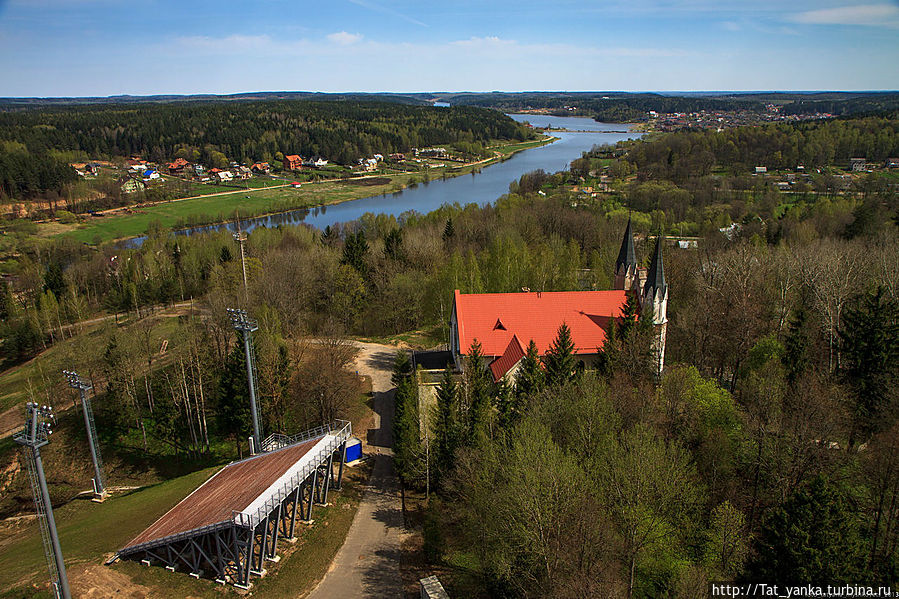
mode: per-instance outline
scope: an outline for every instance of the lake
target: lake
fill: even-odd
[[[483,168],[480,173],[436,180],[394,193],[369,197],[326,206],[301,209],[243,220],[241,224],[243,231],[250,231],[258,226],[271,227],[304,223],[320,229],[336,223],[356,220],[366,213],[386,214],[397,216],[412,210],[422,213],[427,213],[445,204],[489,204],[508,191],[510,183],[519,179],[523,174],[539,169],[553,173],[567,168],[571,162],[596,145],[614,143],[640,135],[629,131],[630,125],[601,123],[585,117],[557,117],[545,115],[531,115],[511,114],[510,117],[520,122],[528,122],[535,126],[572,130],[551,132],[558,140],[553,143],[520,152],[505,161]],[[226,223],[181,230],[178,234],[189,234],[226,228],[236,232],[235,223]],[[139,246],[143,240],[142,236],[128,241],[129,247]]]

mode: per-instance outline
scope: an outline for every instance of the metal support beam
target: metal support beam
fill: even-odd
[[[336,483],[335,488],[338,491],[342,489],[342,480],[346,458],[346,440],[341,445],[338,451],[340,457],[340,461],[338,469],[338,474]]]

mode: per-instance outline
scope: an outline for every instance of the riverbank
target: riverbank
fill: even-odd
[[[494,156],[480,161],[458,165],[446,163],[442,166],[409,173],[388,173],[356,178],[303,183],[298,189],[288,185],[258,189],[243,189],[122,209],[118,212],[90,218],[78,224],[65,226],[55,222],[45,224],[54,230],[48,236],[67,236],[85,243],[97,244],[110,241],[130,239],[144,234],[152,223],[164,228],[179,229],[230,222],[237,213],[241,218],[260,217],[305,208],[325,207],[352,200],[395,193],[420,184],[466,175],[510,158],[517,153],[551,143],[559,138],[544,135],[541,139],[525,142],[509,143],[493,146]]]

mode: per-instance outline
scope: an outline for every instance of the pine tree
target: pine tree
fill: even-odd
[[[899,376],[899,302],[889,297],[881,286],[874,291],[857,298],[843,313],[843,325],[839,331],[843,363],[840,375],[852,392],[854,400],[854,433],[866,439],[879,430],[889,427],[897,416],[896,383]]]
[[[558,330],[557,335],[543,359],[546,369],[546,381],[549,386],[562,385],[572,380],[575,376],[576,360],[574,354],[575,347],[571,335],[570,329],[564,321]]]
[[[786,379],[791,386],[796,384],[808,368],[809,363],[808,348],[808,335],[806,329],[807,313],[804,307],[800,305],[794,312],[793,317],[790,321],[787,335],[784,341],[785,351],[781,360],[786,372]]]
[[[604,376],[611,376],[614,371],[619,367],[621,358],[621,349],[618,337],[619,325],[616,318],[612,315],[600,353],[598,369]]]
[[[636,293],[628,293],[626,302],[622,310],[622,314],[619,323],[619,331],[621,340],[627,340],[630,335],[631,331],[636,329],[639,321],[640,313],[640,304]]]
[[[247,438],[252,432],[252,418],[249,401],[249,395],[244,348],[241,343],[237,343],[227,357],[219,381],[219,389],[216,413],[216,421],[221,434],[234,439],[239,455],[242,445],[242,440]]]
[[[393,372],[391,376],[391,380],[394,386],[399,386],[402,381],[412,375],[412,366],[410,357],[408,352],[399,349],[394,356]]]
[[[442,238],[445,243],[450,243],[454,239],[455,235],[455,230],[453,220],[451,217],[447,221],[443,233]]]
[[[346,236],[343,254],[342,263],[350,265],[358,272],[364,275],[366,271],[366,266],[365,259],[369,250],[369,246],[365,236],[364,230],[361,230],[356,233],[351,233]]]
[[[819,475],[806,486],[797,490],[783,505],[772,512],[763,525],[755,545],[755,553],[746,570],[747,581],[776,580],[784,584],[801,584],[811,580],[845,583],[858,580],[861,555],[859,532],[849,501],[845,494]]]
[[[394,443],[394,460],[398,475],[404,483],[412,482],[417,476],[419,470],[417,466],[421,451],[418,400],[418,388],[414,377],[408,376],[402,378],[395,392],[395,410],[393,423]]]
[[[489,437],[491,421],[491,407],[494,385],[485,363],[480,343],[475,339],[469,349],[466,368],[466,387],[468,399],[467,421],[468,435],[468,442],[473,444],[481,441]]]
[[[434,420],[434,460],[436,474],[433,479],[438,482],[452,471],[454,465],[455,453],[459,445],[460,435],[459,412],[459,390],[454,380],[451,370],[446,368],[436,393],[436,404]]]
[[[515,393],[520,397],[526,397],[540,392],[545,387],[545,373],[543,369],[536,344],[532,339],[528,345],[525,355],[522,359],[516,378]]]

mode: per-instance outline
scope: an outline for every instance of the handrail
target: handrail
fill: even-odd
[[[249,522],[244,524],[244,518],[240,518],[240,522],[235,521],[236,525],[254,528],[272,511],[319,466],[343,443],[350,437],[352,429],[351,422],[340,420],[326,427],[334,435],[325,446],[316,453],[315,459],[310,461],[299,471],[290,477],[275,494],[265,501],[253,514],[249,515]],[[339,430],[334,430],[339,423],[343,423]]]

